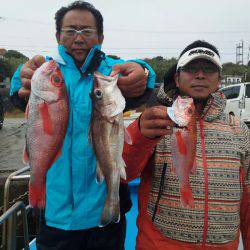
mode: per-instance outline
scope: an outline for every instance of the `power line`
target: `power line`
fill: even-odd
[[[104,30],[106,31],[125,32],[147,33],[160,34],[166,34],[166,35],[170,33],[173,34],[223,34],[223,35],[228,33],[229,34],[233,34],[250,33],[250,30],[227,30],[207,31],[198,31],[178,30],[180,31],[172,30],[146,30],[136,29],[116,28],[108,28]],[[52,22],[48,22],[40,21],[32,19],[15,18],[1,17],[0,18],[0,19],[16,21],[16,22],[20,22],[33,23],[44,25],[54,25],[54,23]]]
[[[183,48],[179,47],[109,47],[103,46],[104,49],[121,50],[179,50]],[[9,47],[26,48],[40,48],[40,47],[44,49],[45,48],[50,48],[54,49],[56,48],[56,44],[55,46],[43,45],[14,45],[0,44],[0,47]],[[225,51],[226,50],[235,50],[235,47],[230,47],[224,48],[224,46],[221,50]]]

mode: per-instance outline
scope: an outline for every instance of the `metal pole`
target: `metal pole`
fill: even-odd
[[[2,225],[5,221],[9,219],[8,226],[9,224],[8,231],[8,232],[10,236],[8,239],[7,246],[7,250],[16,250],[16,214],[20,209],[22,216],[23,220],[23,224],[24,244],[24,248],[25,250],[29,250],[29,246],[28,229],[27,216],[26,212],[26,208],[23,202],[22,201],[18,201],[0,217],[0,225]]]
[[[29,170],[30,168],[31,167],[27,166],[23,168],[14,172],[11,174],[9,176],[6,180],[4,188],[4,196],[3,213],[5,213],[7,211],[9,202],[9,193],[10,185],[11,181],[19,175]],[[7,236],[6,234],[7,230],[6,225],[7,227],[6,223],[3,224],[2,233],[2,247],[5,247],[6,245],[6,240]],[[24,179],[26,179],[26,174],[25,177]]]

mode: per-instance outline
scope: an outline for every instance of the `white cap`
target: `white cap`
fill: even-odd
[[[185,66],[186,65],[190,62],[196,59],[205,59],[210,61],[216,65],[221,71],[222,67],[222,64],[219,55],[212,50],[204,47],[198,47],[189,50],[182,55],[179,59],[177,65],[176,71],[181,67]]]

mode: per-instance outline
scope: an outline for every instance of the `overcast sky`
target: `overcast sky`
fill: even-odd
[[[244,63],[246,63],[249,56],[250,36],[250,0],[244,0],[150,0],[92,0],[91,3],[100,10],[104,17],[104,33],[105,37],[103,45],[103,50],[108,54],[114,54],[125,59],[134,58],[150,58],[161,55],[165,58],[177,57],[185,46],[197,39],[204,39],[216,45],[220,52],[221,56],[223,62],[236,62],[236,45],[244,40]],[[14,49],[19,51],[30,57],[37,54],[48,55],[56,48],[54,16],[55,12],[62,6],[66,5],[72,2],[67,0],[0,0],[0,48],[10,49]]]

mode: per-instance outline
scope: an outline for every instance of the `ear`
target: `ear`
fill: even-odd
[[[102,34],[98,34],[98,41],[100,45],[102,44],[104,39],[104,35]]]
[[[56,38],[58,45],[60,42],[60,33],[58,32],[56,32]]]
[[[219,89],[221,85],[222,74],[220,73],[219,72],[218,79],[217,88]]]
[[[177,87],[179,88],[179,74],[177,73],[175,73],[174,79]]]

